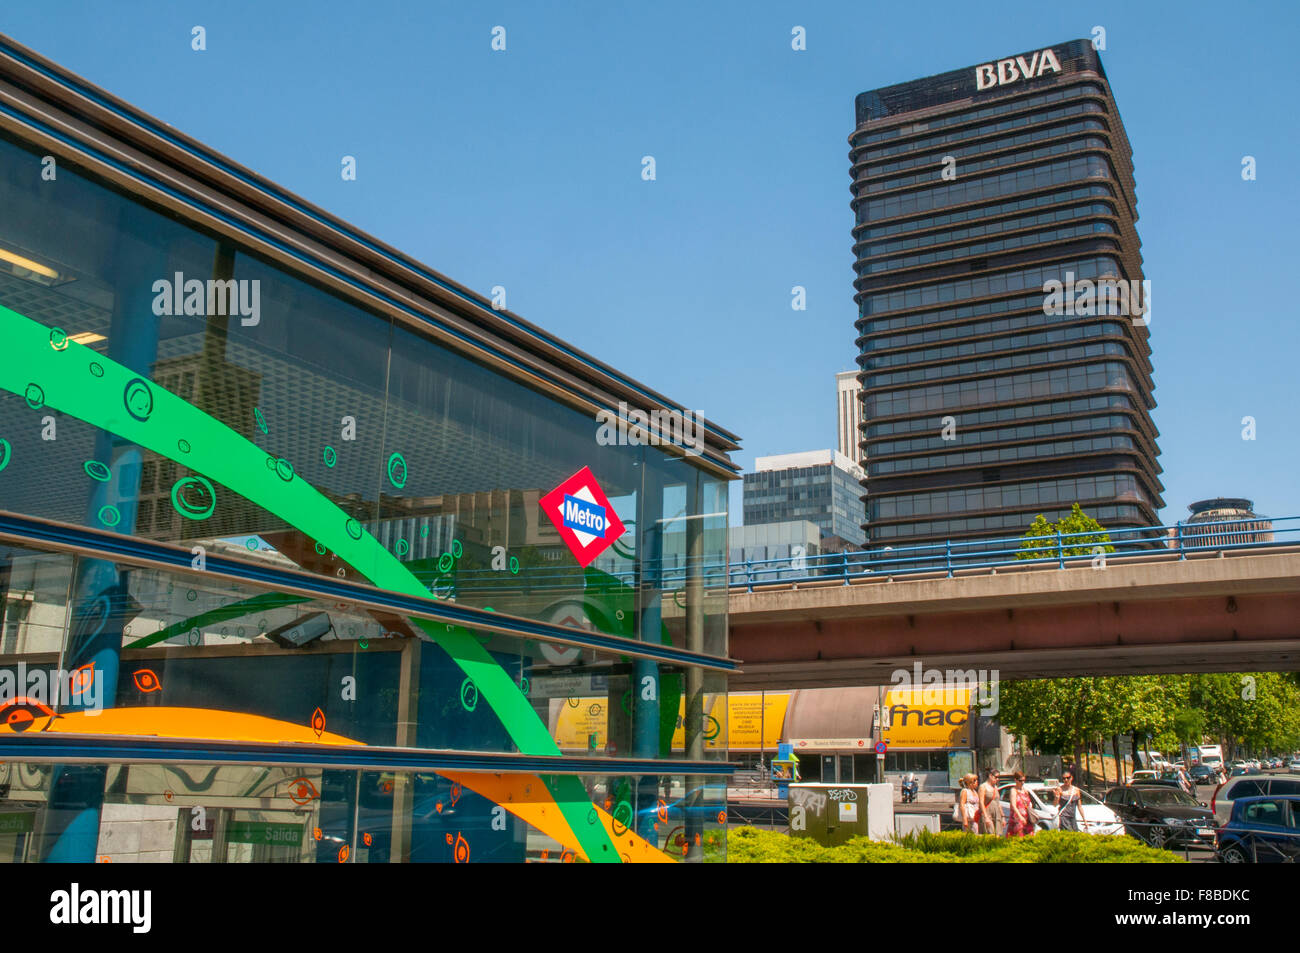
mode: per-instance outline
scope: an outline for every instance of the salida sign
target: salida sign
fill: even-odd
[[[999,60],[994,63],[982,64],[975,68],[976,90],[982,90],[1044,75],[1049,72],[1060,73],[1062,69],[1059,61],[1053,50],[1049,48],[1034,53],[1028,58],[1023,55]]]

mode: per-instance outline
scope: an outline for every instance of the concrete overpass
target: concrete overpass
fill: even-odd
[[[1195,553],[1182,559],[1175,551],[1109,558],[1103,569],[1084,562],[1065,568],[1035,564],[895,577],[871,575],[774,585],[732,589],[729,607],[730,655],[742,661],[743,673],[729,676],[731,690],[889,684],[891,672],[919,661],[927,668],[997,670],[1002,678],[1219,671],[1300,670],[1300,546]]]

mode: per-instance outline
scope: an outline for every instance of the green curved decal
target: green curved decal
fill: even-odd
[[[231,619],[244,617],[260,610],[271,610],[312,601],[311,598],[277,593],[266,593],[208,610],[168,626],[150,635],[139,638],[124,647],[134,649],[143,648],[184,635],[195,629],[202,629]]]
[[[0,367],[0,388],[23,395],[32,409],[49,406],[199,472],[210,481],[230,488],[329,548],[377,587],[429,599],[430,593],[400,560],[357,522],[298,474],[286,460],[272,456],[229,427],[133,371],[70,339],[53,337],[48,328],[0,304],[0,338],[4,338],[8,355]],[[557,744],[514,680],[466,629],[419,619],[410,620],[448,653],[499,719],[521,752],[531,755],[561,755]],[[603,826],[590,819],[591,802],[579,777],[545,776],[544,780],[591,861],[620,860]],[[110,529],[121,519],[116,509],[106,505],[98,516]],[[406,476],[390,457],[390,476]]]

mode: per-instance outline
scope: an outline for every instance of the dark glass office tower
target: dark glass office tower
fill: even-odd
[[[1153,384],[1143,283],[1131,150],[1098,55],[1089,41],[1073,41],[858,95],[851,147],[860,377],[864,398],[862,440],[869,483],[867,514],[870,546],[1019,535],[1039,512],[1054,520],[1077,502],[1109,528],[1153,525],[1162,503],[1155,429],[1150,418]],[[1082,291],[1089,283],[1136,282],[1132,299],[1112,293],[1102,302]]]

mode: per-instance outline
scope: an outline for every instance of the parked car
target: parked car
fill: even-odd
[[[1293,771],[1300,772],[1300,758],[1292,758],[1287,764],[1286,766],[1289,771]]]
[[[1216,769],[1206,764],[1202,764],[1193,767],[1190,772],[1191,779],[1196,784],[1217,784],[1219,780],[1219,776]]]
[[[1241,797],[1233,802],[1231,815],[1225,826],[1219,829],[1216,856],[1219,861],[1227,863],[1258,862],[1279,862],[1294,863],[1300,859],[1300,795],[1288,796]]]
[[[1176,786],[1189,794],[1195,794],[1195,785],[1189,772],[1182,769],[1177,769],[1170,771],[1165,771],[1154,781],[1158,783]],[[1193,769],[1198,766],[1194,765]]]
[[[1080,823],[1080,830],[1087,833],[1112,836],[1125,834],[1124,824],[1112,809],[1081,789],[1080,815],[1082,821],[1087,821],[1087,827]],[[1027,782],[1024,786],[1030,794],[1034,812],[1038,819],[1037,828],[1041,830],[1059,830],[1054,782]],[[1004,818],[1010,816],[1009,792],[1015,784],[1006,784],[999,788]]]
[[[1283,796],[1300,795],[1300,773],[1290,773],[1279,775],[1246,774],[1232,776],[1214,792],[1210,806],[1220,823],[1226,823],[1231,815],[1232,805],[1237,799],[1261,796]]]
[[[1213,811],[1181,790],[1169,786],[1137,784],[1113,788],[1105,794],[1104,802],[1121,818],[1128,833],[1157,848],[1214,847],[1216,818]]]

